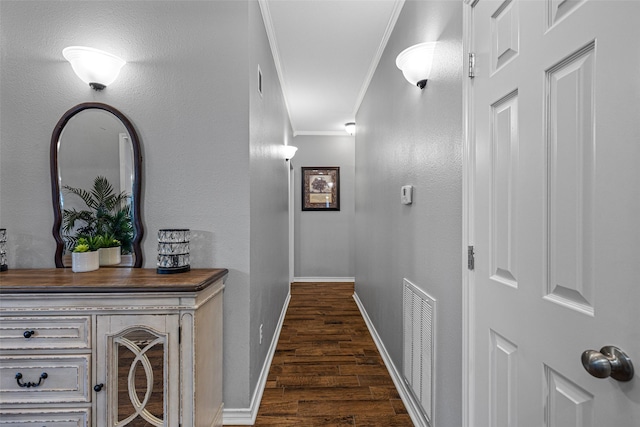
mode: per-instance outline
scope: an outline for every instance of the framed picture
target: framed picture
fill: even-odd
[[[339,167],[302,167],[302,211],[340,211]]]

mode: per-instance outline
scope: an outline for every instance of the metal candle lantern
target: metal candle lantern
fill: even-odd
[[[158,232],[158,246],[157,273],[162,274],[169,274],[186,272],[190,270],[189,248],[190,234],[190,229],[160,229]]]
[[[1,230],[0,228],[0,271],[6,271],[8,268],[7,264],[6,245],[6,229],[2,228]]]

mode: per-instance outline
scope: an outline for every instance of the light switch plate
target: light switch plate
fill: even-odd
[[[409,205],[407,204],[412,204],[412,194],[413,186],[411,185],[406,185],[401,187],[401,200],[402,204]]]

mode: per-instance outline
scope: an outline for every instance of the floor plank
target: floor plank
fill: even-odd
[[[293,283],[291,289],[291,298],[270,370],[255,426],[356,427],[373,427],[378,426],[409,427],[413,425],[353,298],[354,284],[342,283]]]

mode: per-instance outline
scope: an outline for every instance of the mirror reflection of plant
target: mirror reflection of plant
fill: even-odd
[[[133,227],[130,210],[129,195],[125,192],[115,193],[113,187],[105,177],[97,176],[90,191],[66,185],[62,187],[69,193],[74,194],[81,198],[90,210],[64,209],[62,228],[68,249],[72,250],[80,237],[88,238],[99,236],[106,236],[120,242],[122,247],[122,253],[130,253],[133,236]]]
[[[100,235],[95,237],[97,243],[96,243],[99,248],[106,248],[117,247],[121,246],[121,242],[118,240],[112,235],[108,234],[103,234],[105,235]]]

